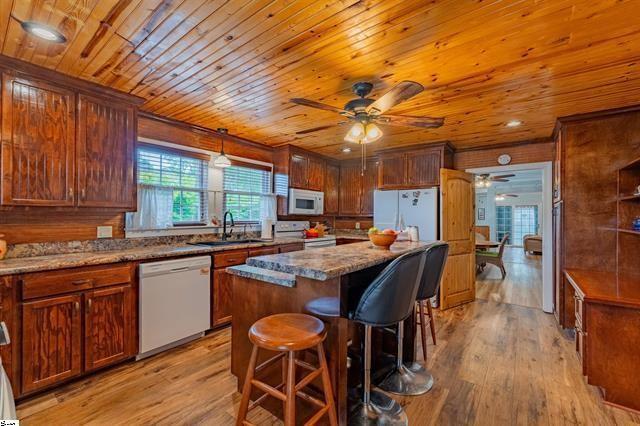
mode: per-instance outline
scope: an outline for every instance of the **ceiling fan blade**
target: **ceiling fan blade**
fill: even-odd
[[[503,196],[516,198],[519,196],[516,194],[503,194]]]
[[[302,135],[311,133],[319,131],[328,129],[334,127],[334,125],[324,125],[326,126],[321,126],[313,128],[307,129],[300,131],[296,132],[297,135]]]
[[[511,177],[515,177],[515,174],[507,174],[503,175],[493,176],[492,179],[502,179]]]
[[[507,179],[502,179],[490,178],[492,179],[488,179],[494,182],[509,182],[509,180]]]
[[[421,84],[411,81],[402,81],[395,86],[366,108],[366,113],[377,115],[382,114],[393,107],[405,101],[422,92],[424,88]]]
[[[394,115],[383,115],[374,117],[375,120],[383,124],[402,126],[409,126],[425,128],[437,128],[442,126],[444,122],[444,118],[424,117]]]
[[[337,113],[346,116],[352,116],[352,113],[341,108],[336,107],[326,104],[306,99],[302,98],[293,98],[289,101],[296,104],[324,110]]]

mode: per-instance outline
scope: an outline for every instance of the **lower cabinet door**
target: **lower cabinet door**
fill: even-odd
[[[81,358],[82,339],[81,334],[81,295],[78,294],[45,299],[23,304],[22,315],[23,332],[22,339],[23,344],[22,357],[22,392],[27,393],[50,385],[80,374],[82,369]]]
[[[228,323],[231,321],[232,311],[232,277],[227,273],[224,268],[213,270],[212,314],[212,327],[223,325]]]
[[[85,371],[94,370],[125,359],[133,355],[134,339],[134,333],[132,297],[132,289],[130,285],[126,285],[100,290],[92,291],[85,293],[84,307],[85,311]]]

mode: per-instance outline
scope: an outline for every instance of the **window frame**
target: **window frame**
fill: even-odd
[[[175,197],[177,193],[192,192],[199,193],[200,202],[199,209],[199,216],[200,220],[195,221],[191,220],[172,221],[172,228],[190,227],[197,226],[206,226],[208,223],[208,206],[209,198],[208,194],[209,190],[208,184],[208,164],[210,160],[210,155],[192,151],[182,150],[171,147],[142,142],[136,143],[136,182],[138,186],[142,186],[171,189]],[[200,188],[168,185],[144,183],[140,181],[140,173],[141,169],[139,165],[141,151],[145,151],[155,153],[161,155],[167,155],[176,156],[182,158],[198,160],[202,162],[199,179],[200,184]],[[181,168],[178,174],[181,180],[183,174]],[[162,167],[159,174],[162,178]],[[173,207],[175,209],[175,198]],[[183,203],[180,203],[181,208]]]

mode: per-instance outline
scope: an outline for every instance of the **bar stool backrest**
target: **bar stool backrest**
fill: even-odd
[[[405,319],[412,313],[425,260],[425,251],[420,251],[407,253],[395,259],[379,274],[367,288],[360,299],[357,307],[351,316],[351,320],[374,326],[388,326],[399,323]]]
[[[437,294],[441,281],[445,264],[448,254],[449,246],[445,243],[439,243],[430,247],[426,251],[425,265],[423,270],[422,277],[416,300],[420,301],[432,298]]]

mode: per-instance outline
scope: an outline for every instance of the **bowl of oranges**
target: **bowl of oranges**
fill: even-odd
[[[385,229],[382,231],[375,227],[373,227],[368,230],[368,236],[373,245],[380,248],[387,249],[396,241],[398,233],[392,229]]]

